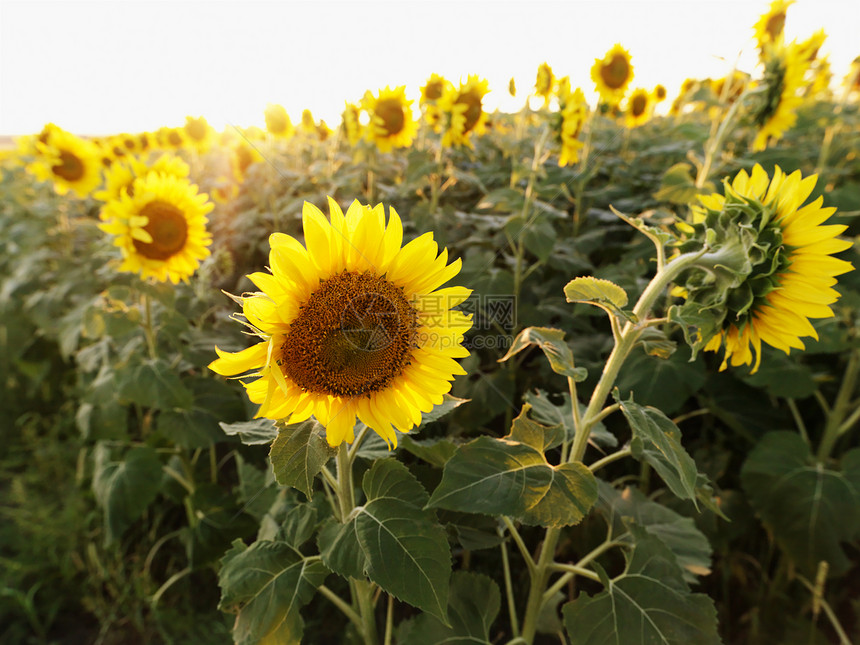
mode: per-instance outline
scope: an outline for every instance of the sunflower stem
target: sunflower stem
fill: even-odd
[[[828,415],[823,436],[818,451],[817,456],[820,461],[826,460],[830,455],[835,444],[841,433],[840,430],[846,417],[852,413],[850,404],[855,388],[860,368],[860,350],[855,349],[851,354],[843,376],[837,397]]]
[[[153,322],[150,293],[144,292],[142,297],[144,306],[143,328],[150,358],[154,360],[157,358],[157,352],[156,337]]]
[[[505,585],[505,590],[508,608],[511,630],[514,637],[519,636],[520,633],[513,588],[509,559],[506,541],[502,541],[500,545],[503,569],[503,574]],[[502,535],[503,531],[499,528],[499,534]]]
[[[732,104],[717,130],[715,135],[709,138],[705,145],[705,158],[703,163],[698,172],[695,183],[695,187],[699,189],[703,188],[709,176],[715,158],[721,151],[725,140],[737,115],[745,97],[748,93],[747,91]],[[726,83],[727,86],[731,81]]]

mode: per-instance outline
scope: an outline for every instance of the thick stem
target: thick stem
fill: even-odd
[[[526,606],[526,610],[521,634],[521,638],[527,643],[532,644],[537,628],[537,621],[544,602],[544,594],[551,572],[550,566],[553,562],[555,552],[561,533],[560,529],[554,528],[548,528],[546,533],[539,558],[534,571],[531,576],[529,593]]]
[[[151,301],[149,293],[143,293],[144,313],[143,327],[148,349],[149,355],[151,359],[157,359],[157,349],[155,332],[153,324]]]
[[[713,162],[718,153],[721,152],[724,141],[730,130],[742,104],[744,96],[741,96],[734,102],[720,125],[715,136],[710,138],[706,144],[706,153],[704,161],[698,172],[695,184],[696,188],[702,188],[706,182],[710,173]]]
[[[850,408],[852,398],[860,369],[860,350],[854,350],[851,354],[835,402],[829,412],[825,429],[817,454],[818,458],[823,461],[829,457],[835,444],[841,433],[844,419],[853,412]]]

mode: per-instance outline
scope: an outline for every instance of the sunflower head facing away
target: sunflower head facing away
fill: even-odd
[[[470,75],[465,83],[461,82],[459,88],[449,86],[439,101],[438,105],[445,121],[442,146],[471,146],[470,133],[483,134],[487,120],[487,115],[483,108],[483,98],[489,91],[489,82],[475,75]]]
[[[834,316],[831,306],[841,295],[833,288],[837,281],[836,277],[853,269],[850,263],[831,256],[852,247],[852,242],[836,237],[847,228],[841,225],[821,225],[835,212],[835,208],[823,208],[821,196],[803,207],[818,180],[816,176],[802,177],[798,170],[788,176],[777,166],[771,180],[761,166],[755,165],[750,174],[742,170],[731,183],[725,180],[725,195],[715,194],[700,197],[701,206],[693,207],[693,224],[681,226],[690,236],[689,251],[701,246],[701,241],[708,238],[710,250],[698,263],[699,270],[690,273],[684,285],[687,301],[669,316],[697,326],[699,332],[688,338],[695,350],[702,347],[708,352],[726,348],[721,367],[753,364],[753,373],[759,368],[762,342],[788,353],[792,348],[805,349],[801,337],[818,337],[809,319]]]
[[[370,122],[366,131],[366,136],[377,145],[380,151],[388,152],[395,148],[409,147],[418,129],[418,125],[415,120],[410,106],[412,102],[406,99],[405,86],[401,86],[393,90],[388,87],[380,90],[376,97],[368,90],[362,100],[362,106],[367,112],[370,118]]]
[[[584,94],[579,88],[571,92],[568,76],[559,80],[557,93],[559,105],[558,117],[554,118],[556,139],[560,146],[558,165],[564,166],[576,163],[579,158],[579,151],[585,146],[578,138],[588,114],[588,106]]]
[[[535,95],[544,99],[544,104],[547,105],[552,95],[553,89],[555,82],[555,77],[552,68],[544,61],[538,68],[535,86]]]
[[[472,326],[471,317],[451,308],[465,301],[472,291],[462,287],[439,288],[460,272],[460,259],[448,265],[447,249],[440,252],[429,232],[401,247],[403,232],[400,218],[392,207],[386,224],[382,204],[372,208],[354,201],[346,213],[330,198],[330,221],[309,202],[303,208],[304,247],[297,239],[277,232],[270,237],[269,273],[259,272],[248,276],[261,291],[242,297],[242,314],[260,341],[237,354],[216,350],[219,357],[209,365],[214,372],[226,376],[247,375],[245,384],[250,400],[261,405],[256,416],[297,423],[313,415],[325,428],[330,446],[353,441],[356,417],[390,443],[397,445],[395,429],[406,433],[421,422],[421,415],[442,402],[455,375],[466,373],[454,359],[469,355],[462,346],[463,334]]]
[[[619,44],[615,44],[602,59],[596,59],[591,71],[591,76],[602,101],[607,104],[616,105],[622,98],[633,77],[633,68],[631,64],[631,55]]]
[[[267,131],[274,137],[280,139],[289,139],[294,133],[294,127],[286,110],[282,105],[269,103],[266,107],[264,114]]]
[[[197,193],[197,187],[183,178],[161,172],[152,171],[134,180],[132,191],[126,191],[117,199],[107,203],[102,211],[102,230],[115,236],[114,244],[121,249],[124,260],[119,270],[140,273],[145,278],[176,283],[191,276],[199,265],[199,261],[208,256],[211,237],[206,228],[207,215],[213,208],[206,195]]]
[[[341,127],[344,135],[350,146],[356,146],[364,134],[363,130],[363,126],[360,120],[361,114],[361,109],[358,105],[347,102],[342,113],[342,118]]]
[[[796,109],[804,101],[800,91],[805,87],[804,76],[808,67],[808,63],[800,47],[793,43],[787,46],[767,46],[764,60],[764,76],[761,83],[764,87],[764,91],[758,98],[758,102],[753,109],[753,119],[758,131],[753,143],[753,149],[757,151],[764,150],[770,141],[776,141],[795,124],[797,118]]]
[[[35,160],[26,168],[40,180],[52,182],[57,193],[63,195],[71,191],[80,197],[87,197],[101,182],[102,158],[99,149],[91,142],[54,126],[51,130],[46,130],[34,141]]]
[[[771,43],[777,43],[782,41],[787,9],[794,3],[794,0],[773,0],[768,11],[764,13],[754,25],[755,37],[760,49]]]

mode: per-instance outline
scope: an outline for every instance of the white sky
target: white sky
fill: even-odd
[[[753,71],[755,56],[752,25],[769,4],[768,0],[627,0],[548,2],[427,2],[411,0],[368,2],[141,1],[135,0],[91,1],[0,0],[0,135],[37,132],[48,120],[82,135],[135,132],[184,123],[185,115],[204,115],[214,126],[263,124],[262,111],[268,102],[284,104],[295,123],[304,107],[336,126],[345,100],[358,100],[366,90],[405,84],[412,98],[432,71],[455,80],[474,72],[490,80],[487,107],[516,111],[534,83],[537,66],[544,61],[590,94],[593,88],[588,74],[592,63],[618,41],[633,54],[634,86],[666,85],[672,98],[684,77],[724,76],[740,53],[740,68]],[[803,39],[822,26],[829,36],[821,52],[829,55],[836,79],[842,80],[852,59],[860,53],[860,0],[799,0],[788,10],[786,37]],[[506,87],[511,76],[516,78],[518,99],[509,98]]]

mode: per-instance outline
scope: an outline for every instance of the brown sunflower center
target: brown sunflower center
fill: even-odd
[[[170,145],[174,147],[179,147],[182,143],[182,138],[178,131],[173,130],[169,132],[167,136],[167,140]]]
[[[236,162],[238,169],[244,174],[250,165],[254,162],[254,158],[252,152],[244,146],[240,146],[235,147]]]
[[[779,12],[769,17],[765,27],[765,31],[773,42],[782,34],[786,17],[785,12]]]
[[[305,391],[322,394],[353,397],[385,389],[410,362],[418,324],[418,314],[400,288],[385,279],[370,273],[356,273],[345,271],[321,282],[293,322],[282,346],[279,363],[288,377]]]
[[[69,151],[63,150],[60,154],[59,164],[52,166],[52,172],[57,176],[67,181],[73,182],[79,180],[84,176],[85,170],[83,161],[76,155]]]
[[[425,88],[424,95],[427,100],[433,101],[437,100],[441,97],[443,88],[443,81],[432,81],[427,84]]]
[[[160,200],[156,200],[149,203],[141,209],[140,215],[147,217],[149,221],[143,228],[152,238],[152,242],[148,243],[135,239],[134,246],[141,255],[154,260],[166,260],[181,250],[185,244],[188,232],[188,224],[182,211],[174,205]]]
[[[395,135],[402,131],[405,124],[404,108],[400,100],[396,98],[387,98],[377,102],[374,110],[375,114],[383,120],[383,126],[389,135]]]
[[[613,90],[621,88],[628,80],[630,68],[626,56],[620,53],[615,53],[608,64],[603,64],[600,69],[600,75],[606,86]]]
[[[200,119],[192,119],[185,124],[185,129],[191,139],[195,141],[202,141],[205,139],[207,132],[206,124]]]
[[[472,90],[465,93],[461,93],[456,102],[467,106],[464,113],[465,121],[463,133],[470,132],[478,122],[482,113],[482,97],[478,91]]]
[[[638,94],[633,97],[631,108],[631,112],[634,117],[638,117],[644,114],[647,104],[647,99],[643,94]]]

